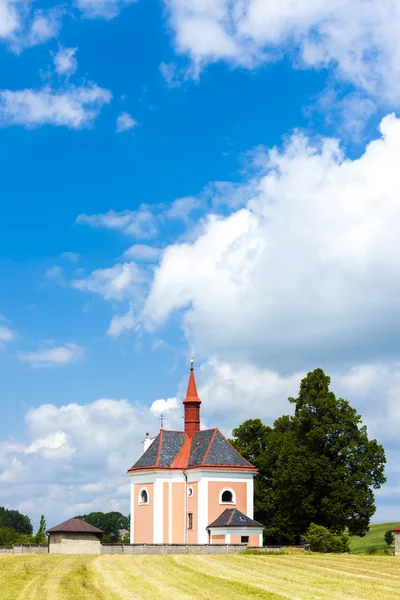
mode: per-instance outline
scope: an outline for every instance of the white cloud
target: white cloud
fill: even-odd
[[[154,415],[158,417],[162,415],[166,415],[172,412],[179,410],[180,406],[176,397],[165,399],[158,399],[154,401],[150,407],[150,412]]]
[[[92,272],[88,277],[72,281],[72,288],[95,293],[102,295],[107,300],[121,300],[132,297],[139,291],[144,281],[144,276],[142,272],[134,262],[127,262],[123,263],[118,263],[112,267],[104,269],[98,269]]]
[[[56,126],[65,126],[72,129],[80,129],[91,126],[105,104],[110,103],[112,96],[110,91],[101,88],[95,84],[91,83],[86,86],[77,87],[69,85],[62,89],[56,90],[46,87],[37,90],[29,89],[18,91],[0,90],[0,126],[20,125],[29,128],[33,128],[48,124]]]
[[[74,263],[78,262],[81,257],[80,253],[68,251],[67,252],[63,252],[60,257],[72,263]]]
[[[19,15],[17,11],[15,3],[8,0],[0,0],[0,38],[9,38],[20,26],[20,22]]]
[[[75,53],[77,52],[78,47],[71,47],[67,48],[59,45],[58,50],[55,54],[52,54],[53,58],[54,65],[56,73],[60,76],[70,77],[77,69],[77,61],[75,57]]]
[[[180,87],[181,83],[181,74],[177,66],[173,63],[166,63],[162,62],[160,65],[160,72],[170,88]]]
[[[60,266],[54,266],[47,269],[44,276],[48,279],[60,279],[63,275],[63,268]]]
[[[130,331],[135,328],[137,324],[137,320],[135,317],[133,308],[129,308],[127,312],[123,314],[118,314],[113,316],[107,332],[108,335],[114,338],[118,337],[124,333]]]
[[[69,445],[69,437],[62,431],[57,431],[55,432],[43,437],[39,437],[26,448],[25,454],[31,454],[40,453],[48,458],[52,459],[69,458],[75,453],[75,449]]]
[[[30,364],[34,367],[49,367],[59,365],[64,365],[82,361],[85,355],[85,350],[79,346],[73,343],[67,343],[63,346],[49,347],[42,347],[34,352],[23,352],[18,355],[18,358],[22,361],[28,362]]]
[[[4,325],[0,325],[0,343],[3,342],[9,342],[15,339],[15,332],[11,329],[8,327]]]
[[[87,18],[98,18],[111,19],[118,15],[123,7],[138,0],[77,0],[77,5]]]
[[[151,246],[143,244],[134,244],[123,253],[123,257],[128,259],[132,259],[136,260],[140,262],[153,262],[157,261],[161,253],[161,249]]]
[[[123,112],[118,116],[116,126],[116,132],[118,133],[122,132],[127,131],[137,126],[138,124],[131,116],[128,112]]]
[[[110,209],[107,213],[91,215],[82,214],[77,217],[76,224],[86,224],[92,227],[123,231],[127,235],[134,236],[140,238],[148,238],[156,236],[158,232],[157,225],[157,221],[155,216],[148,206],[142,205],[138,210],[134,211],[127,210],[119,212]]]
[[[400,27],[400,9],[396,0],[362,0],[326,2],[322,0],[295,2],[291,0],[274,1],[256,0],[165,0],[170,16],[170,23],[175,33],[176,47],[178,52],[189,55],[192,60],[194,76],[207,63],[225,60],[232,64],[252,68],[269,61],[276,60],[288,54],[302,65],[313,68],[330,67],[334,69],[338,77],[351,83],[371,94],[393,103],[400,99],[400,42],[397,33]]]
[[[144,308],[143,319],[149,325],[160,325],[176,310],[184,311],[183,326],[200,356],[224,356],[225,360],[260,361],[276,366],[284,363],[296,370],[308,361],[326,357],[342,361],[349,357],[361,361],[376,354],[376,336],[395,352],[400,310],[396,299],[399,293],[400,265],[397,259],[400,249],[397,225],[400,219],[400,182],[397,174],[400,157],[400,120],[388,115],[381,123],[381,139],[373,141],[358,160],[343,157],[336,140],[324,139],[315,144],[298,133],[292,136],[282,151],[275,149],[257,159],[260,174],[250,187],[257,190],[245,207],[226,217],[209,216],[201,232],[193,242],[169,246],[164,251]]]

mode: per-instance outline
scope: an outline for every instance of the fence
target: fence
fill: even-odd
[[[15,545],[12,547],[0,546],[0,553],[26,554],[48,554],[48,545]]]
[[[101,554],[130,555],[140,555],[144,554],[149,555],[184,554],[200,554],[204,555],[213,554],[228,554],[245,552],[247,549],[247,544],[223,544],[207,545],[153,544],[134,544],[130,545],[116,544],[103,544],[101,547]],[[283,548],[280,546],[269,546],[271,547],[251,548],[266,552],[279,552]]]

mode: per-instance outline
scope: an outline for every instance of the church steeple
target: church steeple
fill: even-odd
[[[184,429],[186,434],[191,438],[196,432],[200,431],[200,407],[201,401],[198,396],[194,373],[194,360],[191,359],[190,373],[186,397],[183,402],[184,406]]]

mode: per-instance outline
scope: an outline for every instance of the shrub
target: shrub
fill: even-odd
[[[394,542],[394,534],[392,530],[387,530],[384,535],[384,539],[387,545],[387,546],[391,546]]]
[[[310,551],[325,553],[344,553],[350,551],[349,542],[349,537],[343,534],[338,536],[332,534],[326,527],[312,523],[307,530],[305,537],[305,541],[310,547]]]

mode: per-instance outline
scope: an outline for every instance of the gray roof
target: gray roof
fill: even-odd
[[[246,467],[252,466],[249,462],[242,457],[224,437],[219,430],[216,430],[215,436],[210,449],[204,461],[204,465],[225,465]]]
[[[196,432],[191,440],[184,431],[176,431],[162,430],[157,436],[149,447],[132,467],[129,471],[153,468],[176,468],[181,469],[211,466],[217,466],[234,467],[254,469],[254,467],[235,450],[218,429],[209,429]]]
[[[225,509],[217,519],[207,527],[209,528],[214,527],[232,527],[263,528],[264,526],[260,523],[250,518],[239,510],[235,508],[231,508],[229,509]]]

